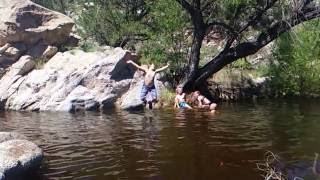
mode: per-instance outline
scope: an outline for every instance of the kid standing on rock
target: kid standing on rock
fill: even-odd
[[[127,61],[128,64],[131,64],[140,70],[144,72],[144,82],[141,91],[140,95],[140,99],[145,103],[148,103],[149,104],[149,108],[152,109],[152,103],[158,102],[157,101],[157,92],[154,84],[154,80],[156,73],[163,71],[169,67],[169,66],[168,62],[167,65],[161,68],[155,70],[155,68],[154,64],[152,64],[149,66],[142,65],[140,66],[131,60]],[[148,99],[148,102],[147,102],[146,97],[149,92],[151,96],[151,100]]]

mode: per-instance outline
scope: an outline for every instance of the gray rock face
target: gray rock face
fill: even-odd
[[[0,0],[0,12],[1,16],[0,23],[0,44],[1,46],[8,42],[12,43],[17,42],[23,42],[26,44],[34,44],[41,40],[43,42],[46,44],[51,44],[51,45],[63,43],[68,37],[71,31],[74,24],[72,20],[68,17],[60,13],[52,11],[34,3],[28,0]]]
[[[0,143],[7,141],[17,139],[24,140],[28,139],[25,136],[18,133],[12,132],[0,132]]]
[[[131,84],[129,89],[126,94],[124,94],[120,100],[119,99],[118,103],[121,109],[128,110],[137,110],[145,108],[143,103],[140,99],[140,94],[143,83],[143,77],[141,72],[137,72],[134,77]]]
[[[0,21],[0,69],[4,69],[9,67],[19,59],[22,55],[29,55],[35,59],[40,58],[51,58],[57,51],[56,47],[68,41],[70,35],[74,24],[72,19],[60,13],[47,9],[28,0],[0,0],[0,12],[1,16]]]
[[[0,146],[0,180],[11,179],[18,179],[22,177],[26,173],[36,169],[40,167],[43,156],[42,150],[38,146],[31,142],[26,140],[24,136],[16,133],[6,132],[0,132],[1,141]]]
[[[100,108],[107,108],[119,105],[123,109],[142,108],[142,103],[139,98],[143,76],[139,73],[133,78],[136,70],[125,62],[128,60],[137,60],[137,56],[133,55],[126,51],[120,48],[103,47],[101,51],[87,53],[80,50],[73,50],[62,53],[58,51],[57,46],[62,44],[75,45],[79,42],[80,37],[72,34],[71,30],[74,24],[70,18],[62,14],[50,10],[40,6],[28,0],[0,0],[0,14],[3,15],[0,20],[0,109],[39,111],[66,111],[89,110],[96,110]]]
[[[115,102],[129,89],[135,70],[132,66],[126,64],[126,60],[136,58],[128,52],[120,48],[110,49],[103,52],[86,53],[80,50],[75,50],[63,53],[58,53],[39,69],[35,69],[29,73],[24,73],[31,68],[25,64],[30,61],[20,59],[13,67],[21,67],[19,68],[12,68],[0,81],[0,85],[4,84],[0,89],[1,104],[5,104],[6,109],[40,111],[46,110],[57,111],[94,110],[100,108],[105,108],[114,106]]]

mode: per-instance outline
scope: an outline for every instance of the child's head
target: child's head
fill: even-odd
[[[176,94],[182,95],[181,94],[183,93],[183,89],[182,86],[177,86],[176,90]]]
[[[199,96],[200,95],[200,91],[195,91],[194,94],[195,96]]]

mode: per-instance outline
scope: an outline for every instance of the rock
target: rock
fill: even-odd
[[[235,100],[251,98],[268,96],[269,92],[267,85],[267,82],[269,78],[265,77],[253,77],[250,73],[242,72],[238,70],[225,70],[223,69],[214,75],[212,79],[208,80],[209,88],[210,91],[216,99],[225,100]]]
[[[35,58],[49,59],[53,57],[58,51],[58,48],[54,46],[48,45],[41,43],[39,43],[28,50],[27,55],[29,55]]]
[[[0,88],[0,94],[2,98],[1,102],[4,104],[6,109],[20,110],[41,111],[47,110],[54,111],[65,111],[88,110],[113,107],[118,99],[129,89],[135,70],[133,67],[126,64],[126,60],[136,57],[128,52],[120,48],[111,49],[101,52],[93,52],[87,53],[80,50],[73,50],[62,53],[58,53],[45,64],[42,69],[34,70],[27,74],[18,76],[16,71],[7,73],[0,81],[0,85],[7,84]]]
[[[32,45],[40,41],[45,44],[52,45],[59,45],[67,40],[74,24],[72,19],[60,13],[52,11],[34,3],[29,0],[0,0],[0,12],[1,16],[0,23],[0,46],[1,46],[9,42],[10,43],[18,42],[23,43],[28,45]]]
[[[78,46],[79,43],[81,39],[81,37],[75,34],[71,33],[66,42],[64,43],[68,46],[74,47]]]
[[[26,50],[26,46],[24,44],[20,43],[16,43],[12,45],[10,43],[10,47],[6,47],[4,51],[0,56],[0,67],[2,68],[6,68],[16,62]]]
[[[7,43],[1,47],[0,48],[0,54],[4,53],[10,46],[11,48],[11,44]]]
[[[12,132],[0,132],[0,143],[7,141],[17,139],[24,140],[28,139],[25,136],[18,133]]]
[[[90,91],[91,90],[81,85],[80,85],[76,87],[60,105],[60,106],[57,107],[57,110],[65,111],[69,111],[88,110],[93,110],[98,109],[99,105],[99,102],[96,100],[95,99],[94,93]]]
[[[140,110],[144,108],[144,104],[141,100],[140,97],[141,89],[143,84],[143,80],[144,78],[142,73],[137,71],[133,79],[130,87],[126,94],[125,93],[122,97],[117,103],[120,108],[120,109],[127,110]],[[159,80],[161,78],[160,74],[157,74],[155,78],[155,86],[157,91],[158,99],[159,100],[161,99],[163,90],[165,87],[163,82]],[[148,100],[148,96],[147,94],[147,98]]]
[[[40,167],[43,157],[42,150],[38,146],[31,142],[26,140],[11,140],[0,143],[0,180],[9,179],[17,179],[22,177],[26,173],[34,170]]]
[[[124,95],[122,97],[119,101],[118,104],[119,104],[121,109],[128,110],[140,110],[144,108],[144,105],[140,98],[140,94],[143,83],[143,77],[141,73],[139,72],[137,72],[127,93]]]
[[[35,63],[30,56],[22,56],[16,63],[11,66],[9,71],[0,79],[0,104],[3,104],[7,98],[11,93],[15,91],[16,87],[19,83],[20,82],[19,79],[28,73],[35,67]],[[0,107],[0,109],[3,109],[3,107]],[[14,85],[16,82],[16,86],[15,87]]]
[[[42,57],[47,58],[45,59],[50,59],[52,57],[58,52],[58,48],[53,46],[48,46],[44,52],[43,51]]]

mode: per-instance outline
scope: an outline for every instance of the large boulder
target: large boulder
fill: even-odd
[[[100,52],[91,52],[87,53],[80,50],[74,50],[62,53],[58,53],[45,64],[28,73],[22,73],[16,69],[12,68],[0,81],[0,85],[4,86],[0,90],[0,104],[4,104],[6,109],[39,111],[47,110],[58,111],[95,110],[99,108],[104,108],[113,107],[118,99],[129,89],[135,70],[134,68],[125,62],[129,59],[136,59],[136,56],[132,55],[127,51],[120,48],[108,48]]]
[[[38,146],[31,142],[26,140],[10,140],[0,144],[0,180],[5,179],[19,179],[24,174],[36,169],[40,167],[42,160],[43,156],[42,151]]]
[[[0,12],[1,16],[0,21],[0,47],[8,42],[11,43],[22,42],[28,45],[32,45],[37,43],[41,41],[46,44],[53,45],[59,45],[67,40],[74,24],[72,19],[60,13],[52,11],[34,3],[28,0],[0,0]]]
[[[0,132],[0,143],[7,141],[17,139],[24,140],[28,139],[25,136],[15,132]]]
[[[22,55],[29,55],[34,58],[51,58],[57,51],[59,46],[66,43],[70,44],[68,39],[74,39],[71,32],[74,25],[74,23],[72,19],[60,13],[48,9],[34,3],[29,0],[0,0],[0,12],[1,16],[0,21],[0,69],[5,69],[9,67],[19,59]]]
[[[23,179],[24,174],[28,173],[37,169],[40,167],[43,157],[43,152],[38,146],[31,142],[26,140],[26,137],[18,133],[12,132],[0,132],[0,180],[11,179]]]

